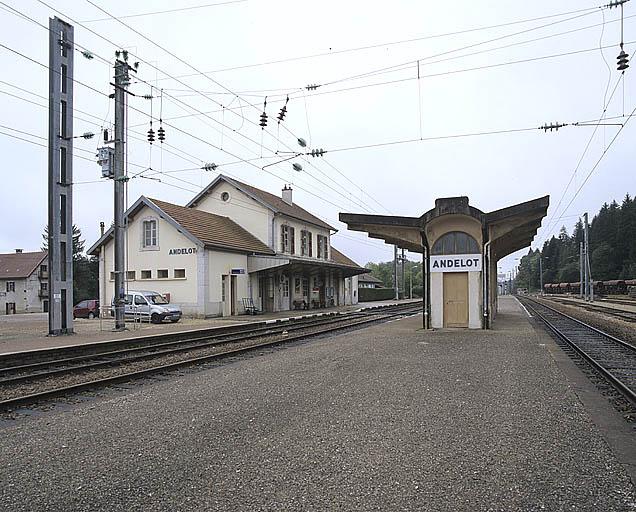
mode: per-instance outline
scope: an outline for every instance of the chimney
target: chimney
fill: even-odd
[[[105,225],[103,221],[101,221],[100,224],[100,236],[103,236],[104,234]]]
[[[15,249],[15,253],[23,253],[23,249]]]
[[[292,188],[285,185],[283,189],[282,190],[282,200],[286,203],[290,205],[292,205]]]

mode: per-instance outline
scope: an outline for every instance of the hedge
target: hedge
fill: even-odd
[[[395,298],[395,290],[392,288],[358,288],[359,300],[361,302],[367,302],[372,301],[389,300]]]

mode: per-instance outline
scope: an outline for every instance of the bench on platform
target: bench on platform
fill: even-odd
[[[255,306],[252,298],[242,298],[242,304],[246,314],[255,315],[261,312]]]

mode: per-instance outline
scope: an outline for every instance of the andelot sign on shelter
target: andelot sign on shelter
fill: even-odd
[[[482,269],[482,259],[481,254],[469,254],[465,255],[453,255],[431,256],[431,263],[430,272],[480,272]]]

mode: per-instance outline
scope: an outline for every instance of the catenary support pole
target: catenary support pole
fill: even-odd
[[[74,27],[56,17],[49,20],[49,102],[48,179],[48,282],[48,331],[50,335],[73,334],[73,230],[72,207],[73,157],[73,85]]]
[[[585,243],[584,248],[583,260],[583,264],[585,279],[585,300],[588,301],[590,300],[590,273],[589,258],[590,246],[589,244],[588,233],[587,212],[583,214],[583,221],[585,229],[583,239]]]
[[[399,300],[399,292],[398,271],[398,249],[397,245],[394,245],[394,276],[395,300]]]
[[[115,330],[125,330],[125,254],[125,241],[124,208],[126,174],[125,169],[125,143],[126,91],[129,81],[128,64],[118,56],[115,65],[115,128],[114,177],[114,280]]]
[[[540,295],[542,295],[544,294],[543,283],[543,278],[542,261],[542,257],[543,256],[539,255],[539,271],[540,277]]]
[[[580,284],[580,289],[579,298],[583,300],[584,294],[584,244],[581,240],[579,250]]]
[[[406,249],[402,248],[401,253],[401,272],[402,294],[403,294],[402,298],[405,298],[406,294],[405,270],[405,250]]]

